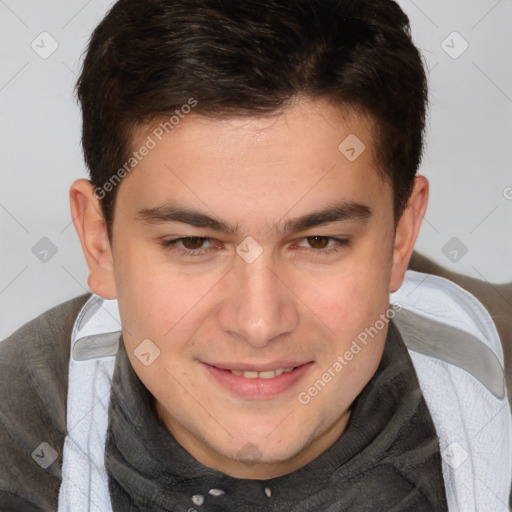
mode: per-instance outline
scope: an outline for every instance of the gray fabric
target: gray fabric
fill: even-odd
[[[416,271],[440,276],[450,280],[471,293],[483,304],[490,314],[497,328],[504,353],[505,365],[505,375],[509,404],[512,412],[512,294],[512,282],[500,284],[491,283],[485,280],[476,279],[465,275],[448,270],[436,262],[417,252],[413,252],[408,268]],[[512,488],[509,498],[509,506],[512,511]]]
[[[512,398],[512,283],[495,284],[484,280],[472,278],[465,275],[448,270],[437,263],[414,251],[409,264],[409,269],[429,274],[441,276],[457,284],[471,293],[482,303],[491,315],[499,334],[505,357],[505,371],[508,395]],[[510,404],[512,411],[512,400]]]
[[[499,360],[491,349],[475,336],[459,329],[433,320],[407,310],[403,309],[396,312],[395,321],[404,339],[408,348],[422,354],[442,360],[458,367],[469,373],[488,389],[497,399],[502,399],[505,395],[505,387],[504,370]],[[445,343],[448,338],[451,343]]]
[[[58,493],[62,478],[61,471],[63,446],[66,433],[66,409],[71,330],[79,311],[91,294],[85,294],[49,310],[23,326],[5,340],[0,343],[0,511],[6,512],[56,511],[58,502]],[[32,454],[43,441],[47,443],[58,453],[58,458],[44,470],[33,458]]]
[[[74,344],[72,352],[73,359],[76,361],[83,361],[100,357],[107,357],[117,355],[119,339],[121,331],[116,332],[107,333],[100,336],[96,335],[87,336],[79,339]]]
[[[153,397],[139,379],[131,366],[121,339],[113,375],[106,449],[106,465],[114,512],[148,512],[153,511],[186,512],[195,507],[199,512],[253,512],[264,510],[272,512],[340,511],[446,511],[447,507],[438,440],[432,420],[421,391],[412,362],[400,334],[394,325],[390,324],[383,357],[377,371],[353,404],[353,411],[346,430],[335,444],[309,464],[287,475],[267,480],[236,479],[201,464],[180,446],[156,416]],[[204,496],[204,502],[196,508],[191,498],[196,495]],[[210,494],[211,489],[218,489],[222,494],[218,496]],[[270,489],[270,498],[264,491]]]
[[[34,511],[53,511],[57,509],[58,491],[61,481],[62,448],[65,436],[65,424],[70,335],[73,324],[79,311],[91,294],[85,294],[44,313],[34,320],[26,324],[0,344],[0,508],[1,512]],[[497,325],[506,355],[507,382],[511,391],[512,331],[512,285],[495,285],[450,272],[415,252],[410,264],[411,269],[447,277],[477,296],[489,310]],[[46,469],[42,469],[30,455],[42,442],[47,442],[57,451],[58,459]]]

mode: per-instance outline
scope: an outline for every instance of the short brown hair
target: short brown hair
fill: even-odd
[[[427,83],[421,54],[412,42],[408,17],[393,0],[118,0],[93,32],[76,88],[83,115],[82,140],[83,152],[93,186],[102,187],[130,157],[132,128],[178,110],[193,98],[196,103],[194,112],[208,116],[259,115],[278,111],[300,93],[314,98],[323,97],[338,105],[364,111],[375,123],[375,153],[379,167],[392,185],[395,219],[399,218],[408,199],[422,155],[426,111],[428,104]],[[102,212],[111,238],[116,192],[115,187],[101,199]]]

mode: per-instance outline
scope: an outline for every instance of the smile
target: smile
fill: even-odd
[[[294,370],[294,367],[290,368],[285,368],[287,369],[279,368],[275,370],[264,371],[262,372],[252,371],[230,370],[225,371],[231,371],[234,375],[241,376],[248,379],[257,379],[255,378],[268,379],[273,378],[281,375],[284,373],[288,373]]]
[[[298,384],[310,371],[314,365],[313,361],[305,363],[287,363],[281,366],[274,365],[274,368],[270,367],[257,369],[253,368],[237,369],[225,368],[221,368],[205,363],[201,363],[212,383],[223,390],[242,398],[249,399],[267,399],[275,397],[289,390]],[[231,365],[234,367],[243,365]]]

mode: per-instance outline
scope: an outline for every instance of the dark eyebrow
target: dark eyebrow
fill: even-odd
[[[139,221],[148,224],[158,224],[168,222],[178,222],[188,224],[196,227],[209,229],[235,235],[239,235],[239,226],[230,224],[222,219],[207,215],[200,211],[169,205],[145,208],[138,211],[135,218]],[[278,232],[295,233],[312,227],[335,222],[351,220],[363,220],[369,218],[372,214],[371,208],[363,204],[351,201],[343,201],[285,222],[283,230],[277,229]]]
[[[335,222],[354,220],[363,220],[369,218],[372,213],[370,206],[359,203],[351,201],[347,202],[340,202],[317,211],[307,214],[296,219],[291,219],[286,222],[283,231],[293,233],[303,231],[312,227]]]
[[[179,222],[202,228],[206,228],[217,231],[221,231],[230,234],[237,235],[239,230],[237,226],[233,226],[222,220],[191,209],[168,205],[151,208],[145,208],[138,211],[135,217],[138,220],[146,224],[158,224],[168,222]]]

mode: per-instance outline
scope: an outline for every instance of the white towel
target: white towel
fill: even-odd
[[[488,382],[496,382],[496,378],[501,378],[502,396],[495,396],[476,378],[461,367],[449,363],[438,357],[431,357],[409,349],[425,400],[428,406],[438,434],[443,464],[442,468],[450,512],[507,512],[512,478],[512,421],[503,371],[504,361],[501,343],[495,326],[487,310],[474,296],[454,283],[443,278],[408,270],[404,283],[398,292],[391,295],[391,301],[402,304],[404,310],[414,313],[418,321],[414,335],[427,340],[436,334],[430,326],[435,321],[465,333],[465,342],[471,337],[479,340],[485,350],[491,354],[490,364],[494,356],[499,364],[484,366],[483,370],[487,372],[483,377],[490,378],[489,372],[498,370],[499,374]],[[471,345],[467,343],[467,352],[460,364],[464,366],[482,361],[473,361],[476,351],[470,352]],[[399,314],[396,322],[400,330]],[[429,322],[420,322],[423,317]],[[404,342],[409,343],[405,335]]]
[[[112,512],[108,486],[108,479],[104,463],[105,446],[108,421],[108,409],[110,398],[110,390],[115,361],[115,355],[76,362],[71,354],[69,369],[69,381],[67,411],[67,434],[64,445],[62,474],[63,479],[59,492],[59,505],[58,512]],[[75,342],[92,335],[113,332],[120,332],[120,324],[117,300],[105,300],[93,294],[78,315],[72,334],[72,355]]]
[[[500,396],[491,393],[481,381],[463,368],[445,361],[438,354],[430,355],[408,348],[422,389],[440,440],[443,473],[450,512],[500,512],[509,510],[508,504],[512,475],[512,424],[506,388]],[[76,320],[71,339],[72,355],[81,340],[85,342],[85,350],[75,351],[84,357],[78,361],[70,357],[67,414],[68,435],[65,440],[63,458],[63,481],[60,489],[58,512],[112,512],[104,461],[111,382],[115,361],[115,352],[111,346],[102,351],[113,354],[105,356],[95,342],[110,344],[120,330],[119,312],[116,299],[109,301],[93,295],[82,309]],[[432,337],[427,324],[421,322],[421,318],[453,328],[472,337],[503,366],[503,353],[496,329],[489,314],[475,297],[451,282],[439,277],[408,271],[401,289],[391,296],[391,303],[398,303],[418,319],[415,335],[428,339]],[[91,341],[91,358],[87,359],[87,341]],[[397,315],[397,323],[400,329],[400,321]]]

